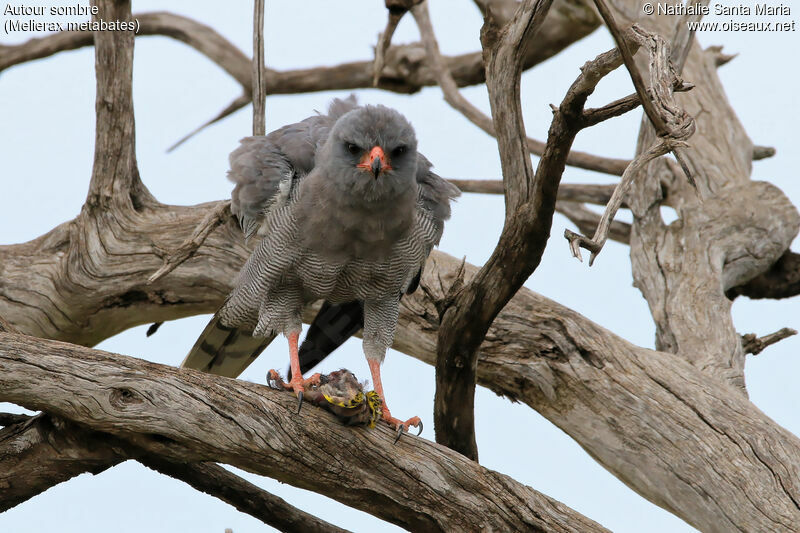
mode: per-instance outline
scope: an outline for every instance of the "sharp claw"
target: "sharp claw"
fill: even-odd
[[[420,419],[419,426],[419,432],[418,430],[417,436],[420,436],[423,430],[423,424],[421,420]]]
[[[404,431],[404,424],[399,424],[394,442],[395,445],[398,442],[402,435]]]
[[[299,414],[301,410],[303,402],[303,398],[304,394],[303,391],[299,391],[298,394],[298,402],[296,414]]]

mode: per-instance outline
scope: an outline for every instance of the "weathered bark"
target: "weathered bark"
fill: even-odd
[[[526,403],[574,438],[592,457],[641,495],[703,531],[794,531],[800,517],[800,439],[779,426],[726,383],[700,372],[677,355],[636,347],[576,313],[523,287],[497,317],[482,344],[478,362],[478,382],[499,394]],[[435,360],[435,341],[432,332],[438,325],[434,303],[421,297],[409,299],[403,307],[400,333],[394,347],[432,364]],[[460,266],[460,260],[439,253],[423,277],[424,286],[433,299],[444,298]],[[466,281],[477,269],[467,265]]]
[[[722,382],[703,374],[679,357],[634,346],[566,308],[523,288],[497,317],[482,346],[478,362],[478,382],[503,395],[533,407],[575,439],[606,468],[645,497],[704,531],[757,530],[792,531],[800,516],[800,442]],[[433,365],[435,360],[438,317],[434,301],[444,297],[460,265],[459,260],[435,251],[421,281],[425,289],[402,301],[400,325],[394,347]],[[212,242],[186,263],[200,262],[189,269],[184,264],[167,277],[188,293],[198,291],[185,283],[192,273],[204,269],[203,260],[216,247]],[[147,309],[155,302],[133,302],[127,311],[147,322]],[[234,264],[217,272],[230,283],[236,272]],[[467,265],[467,281],[475,273],[475,267]],[[182,233],[187,235],[193,226],[187,223]],[[142,283],[148,272],[141,272]]]
[[[800,228],[800,215],[782,191],[768,183],[750,181],[753,146],[727,100],[717,75],[715,57],[695,46],[690,50],[682,76],[697,87],[688,94],[679,95],[680,103],[696,120],[697,130],[685,155],[699,190],[693,190],[682,174],[662,161],[652,163],[634,184],[626,199],[635,217],[630,241],[634,282],[648,302],[657,327],[656,348],[679,354],[710,375],[724,379],[744,390],[744,357],[740,337],[733,324],[730,301],[725,294],[728,289],[746,282],[765,271],[785,253]],[[668,37],[673,36],[675,17],[641,16],[637,22],[649,30]],[[661,220],[660,205],[665,189],[680,218],[668,226]],[[655,138],[652,128],[644,123],[639,140],[639,152],[648,148]],[[641,13],[638,1],[630,1],[628,13]]]
[[[683,76],[698,87],[682,101],[699,120],[690,161],[706,202],[700,206],[681,176],[653,171],[629,204],[637,215],[639,241],[633,243],[634,268],[644,290],[660,328],[659,345],[668,347],[674,336],[679,355],[635,347],[575,313],[523,288],[498,315],[479,351],[477,380],[492,390],[530,405],[567,432],[602,464],[640,494],[705,531],[793,531],[800,522],[800,441],[770,420],[718,376],[736,384],[741,347],[729,321],[729,307],[718,298],[729,287],[763,271],[785,248],[797,215],[779,191],[769,185],[749,182],[749,142],[726,102],[713,69],[718,57],[692,50]],[[156,203],[137,180],[133,147],[133,123],[97,110],[107,123],[106,135],[98,138],[98,153],[108,153],[104,172],[94,171],[89,201],[79,217],[28,243],[0,247],[0,313],[26,333],[92,344],[133,325],[213,311],[221,301],[248,252],[235,225],[226,222],[210,234],[197,253],[164,278],[148,285],[147,278],[162,266],[164,256],[180,247],[216,204],[175,208]],[[443,300],[461,262],[435,252],[422,280],[423,290],[405,300],[395,347],[432,364],[434,360],[438,321],[437,303]],[[101,68],[121,68],[121,75],[98,77],[99,103],[129,112],[129,90],[112,85],[130,81],[130,56],[111,31],[97,45],[114,62],[97,62]],[[668,322],[666,312],[683,312],[689,266],[677,272],[684,242],[696,247],[687,264],[703,257],[692,309],[715,336],[701,346],[686,324]],[[38,352],[29,376],[17,376],[15,398],[34,407],[48,398],[31,398],[59,381],[37,364],[58,354],[63,347]],[[88,421],[89,412],[71,414],[78,420],[123,432],[136,441],[165,424],[164,410],[117,425],[112,410]],[[205,454],[247,463],[252,442],[230,451],[192,440],[194,459]],[[655,220],[660,191],[665,188],[682,219],[665,229]],[[257,386],[225,381],[225,393],[241,400],[272,397]],[[204,417],[187,417],[184,425],[161,433],[184,439]],[[335,438],[380,439],[383,433],[361,433],[330,426]],[[10,373],[0,371],[0,395],[9,394]],[[646,250],[642,239],[651,229],[659,250]],[[763,251],[749,245],[774,230]],[[31,339],[20,350],[56,346]],[[125,401],[120,404],[132,413],[149,406]],[[127,374],[126,383],[143,384],[148,376]],[[91,451],[77,449],[75,461],[91,458]],[[745,195],[765,193],[767,198],[729,196],[735,191]],[[76,360],[61,358],[61,364],[74,371]],[[303,413],[324,428],[326,419]],[[273,411],[252,424],[267,424]],[[435,467],[446,470],[462,458]],[[467,282],[476,269],[467,265]],[[290,400],[276,399],[281,410]],[[54,412],[70,408],[65,400]],[[2,333],[2,340],[20,338]],[[330,476],[322,483],[331,490]]]
[[[567,432],[604,465],[641,494],[704,530],[725,530],[730,524],[747,529],[790,530],[799,518],[797,508],[800,455],[796,438],[777,426],[745,400],[731,397],[730,389],[673,356],[633,347],[575,314],[523,289],[499,315],[482,346],[478,364],[478,381],[501,394],[527,402]],[[81,217],[32,242],[0,248],[3,315],[25,332],[91,344],[133,325],[213,311],[230,289],[234,277],[248,253],[234,224],[225,224],[212,233],[195,255],[158,283],[147,285],[147,277],[163,264],[156,250],[175,250],[186,239],[215,204],[192,207],[147,206],[125,223],[117,222],[118,213]],[[405,301],[395,347],[433,364],[438,320],[435,305],[423,291]],[[435,252],[422,284],[441,299],[440,278],[448,288],[459,262]],[[91,258],[92,269],[79,268],[83,263],[68,258]]]
[[[519,49],[533,38],[543,23],[552,3],[548,0],[526,0],[520,4],[514,17],[502,27],[490,16],[486,17],[482,31],[482,40],[486,58],[493,125],[501,158],[506,205],[506,222],[499,240],[490,258],[474,279],[445,303],[440,312],[442,325],[438,335],[434,408],[437,441],[475,460],[478,456],[474,427],[474,398],[477,370],[477,351],[491,323],[499,311],[538,265],[546,244],[554,210],[557,190],[574,134],[567,129],[558,112],[549,131],[548,146],[540,162],[540,171],[535,175],[525,147],[525,129],[521,113],[520,84],[522,67]],[[423,21],[428,18],[416,14],[425,4],[413,8],[430,55],[443,71],[429,19],[426,33]],[[449,102],[458,101],[450,75],[440,75],[439,80]]]
[[[212,463],[174,462],[154,454],[149,454],[125,441],[107,434],[87,429],[71,422],[46,414],[41,414],[0,430],[0,513],[58,484],[82,473],[97,474],[127,459],[135,459],[152,469],[185,482],[195,488],[218,498],[282,531],[299,533],[310,531],[333,533],[341,533],[345,531],[298,509],[219,466]]]
[[[4,333],[0,335],[0,400],[44,410],[130,442],[150,453],[181,461],[219,461],[326,495],[344,503],[414,531],[601,531],[605,529],[559,503],[505,476],[484,468],[450,450],[421,439],[407,439],[394,446],[394,432],[382,426],[373,430],[347,428],[323,410],[308,408],[295,415],[295,396],[254,384],[166,366],[68,344]]]

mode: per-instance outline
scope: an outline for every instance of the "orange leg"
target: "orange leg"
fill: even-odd
[[[417,415],[404,422],[391,416],[390,410],[387,405],[382,385],[380,373],[380,362],[372,359],[368,359],[368,364],[371,372],[374,389],[380,397],[382,402],[382,419],[392,427],[397,430],[396,443],[404,431],[408,431],[410,426],[418,427],[420,435],[423,427],[421,420]]]
[[[298,405],[298,414],[302,405],[304,389],[311,386],[318,386],[320,382],[320,374],[316,373],[307,379],[303,379],[300,367],[298,350],[299,332],[292,332],[287,335],[289,343],[290,363],[292,378],[288,384],[284,383],[283,387],[288,390],[293,390],[296,394],[299,400]],[[268,371],[268,379],[272,379],[280,383],[283,383],[275,369]]]

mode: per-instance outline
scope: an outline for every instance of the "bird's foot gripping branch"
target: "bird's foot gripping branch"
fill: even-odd
[[[326,375],[320,375],[316,384],[309,384],[304,391],[304,401],[325,409],[331,412],[342,422],[346,425],[366,425],[372,428],[381,417],[382,409],[382,402],[379,395],[374,391],[364,392],[364,384],[358,381],[353,373],[346,369],[342,369]],[[267,375],[268,385],[273,388],[290,391],[291,388],[276,371],[272,370]]]

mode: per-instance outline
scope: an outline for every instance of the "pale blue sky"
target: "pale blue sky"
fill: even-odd
[[[84,199],[91,169],[94,132],[94,50],[86,48],[13,68],[0,74],[0,243],[24,242],[77,215]],[[205,131],[169,155],[165,149],[238,96],[240,87],[212,62],[181,43],[161,36],[136,39],[134,81],[138,160],[143,181],[162,203],[189,204],[226,198],[232,188],[225,178],[227,155],[251,129],[250,107]],[[590,458],[576,443],[525,405],[511,403],[480,387],[476,397],[477,435],[482,464],[505,473],[570,506],[615,531],[692,532],[684,522],[639,497]],[[161,533],[186,531],[220,533],[229,526],[237,533],[272,531],[262,523],[180,483],[130,461],[97,476],[82,475],[0,515],[0,531],[12,533],[109,531]],[[794,172],[800,165],[794,128],[800,117],[794,98],[799,83],[792,59],[777,53],[800,45],[797,34],[729,33],[700,34],[702,45],[724,44],[727,52],[740,55],[720,71],[728,97],[755,143],[777,147],[777,157],[754,163],[754,178],[772,181],[800,206],[800,189]],[[572,258],[561,235],[570,222],[557,215],[544,260],[526,286],[580,312],[632,342],[652,347],[654,328],[644,301],[632,285],[627,247],[610,242],[592,268]],[[281,69],[309,67],[370,58],[376,37],[386,20],[382,2],[359,0],[343,5],[319,0],[300,3],[285,0],[266,2],[266,55],[268,66]],[[469,178],[499,177],[500,173],[495,143],[445,104],[437,87],[409,96],[370,90],[356,91],[362,102],[387,104],[402,111],[415,125],[422,149],[442,176]],[[794,337],[748,360],[746,377],[751,398],[759,408],[795,434],[800,434],[798,377],[800,340]],[[548,104],[558,102],[584,62],[612,46],[605,30],[600,31],[523,76],[522,94],[528,135],[544,139],[551,116]],[[502,198],[466,194],[457,202],[440,249],[478,265],[488,257],[500,232],[503,218]],[[384,364],[385,387],[396,416],[421,415],[427,429],[423,436],[432,440],[433,368],[393,351]],[[167,323],[149,340],[143,326],[104,341],[100,348],[174,365],[180,362],[208,319],[204,316]],[[167,4],[134,0],[134,13],[167,9],[209,24],[249,54],[251,45],[251,2],[174,1]],[[353,531],[394,531],[398,529],[327,498],[247,473],[247,478],[306,510]],[[477,51],[481,18],[470,1],[432,0],[431,13],[444,53]],[[800,300],[754,302],[741,299],[734,304],[734,320],[740,332],[768,333],[785,326],[800,327]],[[631,157],[641,115],[638,111],[579,134],[575,148],[606,156]],[[267,98],[267,129],[304,118],[343,91]],[[360,376],[368,373],[359,342],[350,341],[324,364],[325,370],[346,366]],[[602,82],[589,105],[600,105],[633,91],[626,73],[618,71]],[[276,342],[242,377],[262,383],[267,368],[284,366],[286,343]],[[613,183],[613,177],[567,168],[565,182]],[[408,16],[397,31],[395,43],[417,40],[416,29]],[[473,103],[488,111],[485,88],[477,87],[462,91]],[[33,35],[0,35],[1,44],[17,43]],[[75,5],[52,1],[34,5]]]

